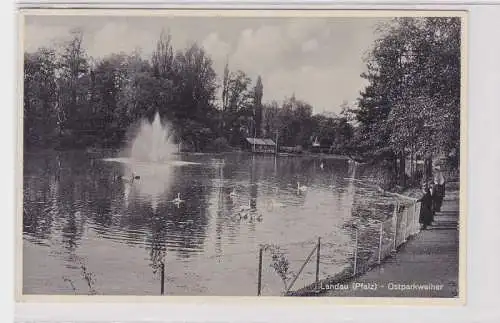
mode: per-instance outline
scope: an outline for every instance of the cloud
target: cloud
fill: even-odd
[[[242,31],[239,36],[234,52],[230,56],[230,64],[232,68],[244,70],[252,77],[271,71],[282,66],[285,60],[296,60],[302,51],[306,52],[314,51],[318,46],[317,40],[313,39],[313,35],[319,34],[325,27],[324,21],[320,20],[306,19],[287,19],[286,23],[264,25],[253,29],[249,28]]]
[[[214,69],[218,72],[222,71],[225,65],[226,60],[231,50],[230,44],[220,39],[218,33],[212,32],[200,43],[206,51],[210,56],[214,63]]]
[[[316,51],[319,47],[318,41],[316,39],[312,39],[308,41],[307,41],[302,44],[301,48],[303,52],[312,52]]]
[[[227,59],[232,72],[241,68],[254,82],[259,74],[262,78],[264,85],[264,101],[273,100],[281,101],[295,92],[296,96],[312,104],[318,113],[325,109],[336,111],[343,100],[354,101],[364,84],[359,75],[365,68],[361,54],[369,48],[373,41],[374,19],[321,19],[311,18],[291,19],[287,18],[267,19],[222,19],[204,18],[196,23],[189,19],[137,18],[123,17],[119,18],[99,17],[84,18],[66,17],[66,18],[34,19],[26,25],[25,48],[30,52],[41,46],[51,46],[54,40],[68,37],[71,28],[81,26],[84,31],[84,46],[90,56],[100,57],[119,52],[131,52],[139,48],[146,58],[151,54],[162,29],[171,32],[173,45],[176,50],[185,48],[190,42],[194,41],[203,46],[213,61],[215,70],[220,80]]]
[[[69,36],[69,30],[67,27],[59,26],[45,26],[42,28],[35,24],[26,24],[24,30],[24,47],[25,51],[31,52],[35,51],[41,47],[51,47],[57,44],[60,39]]]
[[[282,101],[285,97],[289,97],[294,93],[297,98],[306,101],[314,107],[314,112],[318,113],[326,110],[340,112],[339,106],[345,100],[351,101],[355,99],[357,92],[364,84],[364,80],[353,74],[349,67],[345,67],[333,66],[324,68],[311,65],[304,65],[294,69],[282,69],[276,70],[269,74],[263,76],[264,94],[264,101],[269,101],[273,100]]]
[[[114,53],[121,52],[129,53],[134,51],[135,49],[140,48],[147,53],[151,52],[154,47],[159,36],[159,32],[149,32],[143,29],[137,28],[125,23],[120,23],[108,22],[104,26],[88,36],[87,48],[89,56],[102,57],[114,52]]]
[[[291,19],[285,26],[285,31],[287,38],[298,43],[300,43],[306,39],[310,39],[314,35],[318,34],[326,28],[326,21],[323,19],[312,19],[304,18],[302,19]]]
[[[281,57],[280,54],[288,48],[289,44],[284,37],[280,27],[270,26],[263,26],[256,30],[250,29],[246,29],[242,31],[234,51],[230,58],[230,64],[236,68],[243,70],[252,74],[259,74],[273,67]]]

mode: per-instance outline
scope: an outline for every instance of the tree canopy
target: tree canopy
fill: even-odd
[[[145,118],[152,120],[156,112],[166,122],[170,124],[174,141],[183,141],[183,146],[198,151],[212,147],[223,147],[228,144],[238,149],[244,138],[253,136],[272,138],[279,137],[280,145],[297,146],[308,146],[314,136],[327,137],[332,143],[337,137],[337,143],[345,144],[347,139],[340,143],[337,129],[349,127],[329,117],[313,115],[313,106],[292,96],[281,103],[263,103],[264,85],[260,75],[254,81],[242,70],[231,70],[228,62],[219,83],[211,58],[202,47],[195,42],[183,49],[173,49],[171,35],[163,31],[160,35],[150,60],[145,59],[138,53],[114,53],[96,60],[88,56],[84,49],[84,33],[74,29],[60,48],[41,48],[35,52],[25,54],[24,87],[25,144],[29,147],[34,146],[63,148],[94,147],[119,147],[127,141],[127,132]],[[219,88],[222,95],[218,101]]]
[[[378,30],[381,36],[376,42],[366,58],[367,72],[361,76],[368,81],[368,85],[360,94],[356,116],[360,126],[356,133],[355,145],[360,153],[374,154],[389,149],[394,152],[399,152],[423,155],[458,152],[460,144],[460,70],[461,28],[460,19],[455,17],[432,17],[428,18],[398,18],[380,26]]]

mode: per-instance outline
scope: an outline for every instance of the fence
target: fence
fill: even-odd
[[[363,273],[375,264],[380,264],[382,260],[394,252],[412,236],[418,233],[420,229],[419,221],[420,203],[406,204],[396,203],[394,209],[393,215],[384,221],[377,221],[357,225],[354,229],[354,243],[352,261],[352,276]]]
[[[383,221],[359,221],[352,226],[353,244],[349,259],[347,269],[335,276],[334,280],[342,281],[363,273],[373,266],[381,263],[381,261],[393,253],[411,237],[419,232],[420,228],[419,223],[420,203],[407,204],[395,202],[392,215]],[[313,291],[317,292],[318,284],[320,279],[321,249],[321,238],[318,238],[317,242],[304,261],[298,271],[287,285],[285,289],[285,295],[290,293],[294,285],[306,266],[313,258],[315,254],[315,282],[301,289],[305,292]],[[266,248],[262,246],[259,250],[259,256],[257,286],[257,295],[260,296],[262,289],[262,277],[263,255]],[[162,262],[160,265],[160,294],[164,296],[165,272],[165,266]],[[329,256],[324,253],[323,257]]]
[[[334,277],[334,280],[342,281],[363,273],[386,258],[394,252],[412,236],[418,233],[420,229],[419,221],[420,203],[406,203],[396,202],[391,216],[383,221],[367,221],[361,220],[354,224],[351,231],[353,240],[352,251],[349,255],[346,269]],[[317,292],[318,283],[320,279],[320,271],[321,257],[327,257],[328,255],[321,255],[321,237],[317,242],[306,258],[299,269],[285,289],[285,295],[297,292],[291,292],[294,285],[308,263],[313,259],[313,255],[316,254],[315,282],[299,290],[306,292],[313,290]],[[261,296],[262,276],[262,258],[263,248],[261,247],[259,251],[258,282],[258,286],[257,295]]]

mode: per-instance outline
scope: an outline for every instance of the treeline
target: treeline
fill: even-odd
[[[172,47],[170,34],[161,33],[151,59],[145,59],[139,53],[125,54],[112,54],[96,61],[88,57],[82,45],[83,33],[76,31],[72,33],[69,41],[59,48],[40,48],[36,53],[25,53],[24,91],[24,137],[26,146],[57,147],[119,147],[126,141],[128,130],[142,118],[152,119],[156,111],[171,124],[174,142],[182,140],[183,146],[198,151],[221,150],[240,147],[245,137],[277,138],[281,146],[309,148],[316,138],[333,152],[351,154],[363,159],[378,158],[389,162],[403,182],[406,161],[411,160],[410,168],[414,170],[417,157],[429,160],[443,154],[454,167],[458,167],[460,140],[460,70],[461,24],[459,18],[447,17],[398,18],[379,26],[380,36],[366,58],[367,72],[361,75],[368,83],[360,93],[356,106],[343,105],[341,114],[334,117],[313,113],[313,106],[292,96],[280,102],[262,103],[265,87],[260,77],[253,81],[244,71],[232,71],[227,63],[222,76],[217,77],[211,58],[196,42],[181,51]]]
[[[433,17],[431,18],[399,18],[378,27],[381,36],[376,42],[366,59],[368,72],[362,75],[368,82],[367,86],[360,94],[357,109],[351,112],[358,122],[352,144],[355,148],[354,152],[362,156],[379,156],[386,160],[394,161],[394,169],[403,185],[407,181],[404,171],[406,167],[405,162],[409,159],[412,177],[415,173],[415,158],[425,159],[428,163],[437,157],[445,157],[451,166],[458,168],[460,148],[460,114],[461,20],[455,17]],[[427,167],[426,174],[417,175],[430,175]]]
[[[113,54],[98,60],[90,59],[82,46],[84,35],[80,30],[71,31],[70,39],[59,48],[41,48],[33,53],[24,53],[24,138],[26,147],[80,148],[85,147],[120,147],[127,139],[128,133],[143,117],[152,120],[157,111],[163,120],[169,122],[174,142],[183,141],[183,147],[196,151],[223,150],[240,147],[245,137],[255,137],[279,138],[280,145],[309,147],[312,138],[317,137],[335,142],[339,148],[348,143],[352,130],[344,118],[332,118],[312,114],[312,106],[292,96],[280,105],[276,102],[262,104],[264,86],[259,76],[255,82],[242,71],[231,71],[227,63],[220,81],[215,73],[212,60],[202,47],[194,43],[182,50],[174,50],[170,34],[162,33],[150,60],[144,59],[139,53],[125,54]]]

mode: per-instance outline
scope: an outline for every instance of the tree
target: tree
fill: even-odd
[[[197,151],[207,144],[207,139],[214,139],[217,132],[217,124],[216,120],[217,116],[214,105],[215,95],[217,87],[216,80],[216,75],[212,65],[212,61],[205,52],[204,49],[196,44],[193,44],[182,52],[178,52],[176,56],[176,71],[179,84],[175,86],[178,88],[178,101],[175,106],[176,109],[173,117],[174,123],[178,123],[177,129],[181,137],[185,139],[190,138],[190,142],[194,145]],[[186,123],[193,123],[193,126],[186,126]]]
[[[150,100],[146,114],[148,118],[153,119],[154,115],[158,112],[161,117],[171,119],[175,118],[176,113],[182,101],[179,97],[181,89],[180,90],[182,68],[177,61],[178,58],[182,58],[182,53],[178,53],[175,56],[170,34],[162,31],[156,45],[156,49],[153,53],[151,61],[151,73],[148,77],[148,82],[154,92],[151,93]]]
[[[59,107],[62,111],[59,125],[61,129],[61,133],[66,129],[72,132],[81,130],[85,123],[88,90],[89,85],[88,70],[88,63],[83,45],[83,31],[76,29],[71,31],[69,40],[65,42],[59,64],[58,84],[59,90],[59,97],[58,101]]]
[[[25,53],[24,58],[24,138],[26,144],[43,144],[51,140],[54,135],[54,131],[57,127],[57,119],[56,102],[57,98],[55,78],[56,63],[55,62],[55,53],[52,49],[42,48],[32,54]]]
[[[261,137],[262,123],[262,106],[263,90],[263,86],[262,81],[260,76],[258,76],[256,84],[254,90],[254,110],[255,126],[256,130],[255,132],[257,137]]]
[[[105,145],[109,144],[115,145],[121,142],[124,138],[125,130],[129,124],[126,111],[120,104],[124,91],[127,80],[127,63],[128,57],[125,55],[119,55],[113,54],[99,62],[96,65],[91,71],[91,87],[90,112],[87,118],[90,121],[89,128],[94,131],[96,136],[103,139]]]
[[[250,88],[251,80],[243,71],[239,70],[235,72],[230,72],[227,63],[224,71],[222,95],[222,127],[224,134],[229,140],[230,144],[238,145],[242,136],[249,134],[249,120],[252,116],[252,110],[254,95]]]
[[[263,135],[266,137],[274,136],[273,137],[281,132],[281,121],[279,117],[280,109],[278,102],[274,101],[267,104],[263,104],[262,108],[262,112],[263,120],[262,118],[263,130]]]
[[[399,177],[404,181],[404,163],[408,154],[413,158],[415,154],[426,155],[447,152],[459,146],[460,76],[460,18],[399,18],[381,26],[379,30],[382,35],[376,42],[367,59],[368,73],[361,75],[368,80],[369,84],[361,94],[358,103],[357,120],[361,123],[356,139],[360,153],[376,154],[389,149],[394,157],[398,155],[401,163]]]

